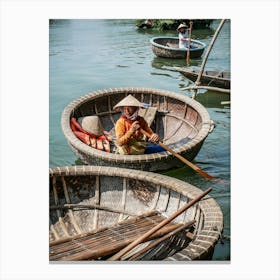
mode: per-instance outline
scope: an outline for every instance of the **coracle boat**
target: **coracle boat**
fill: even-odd
[[[78,139],[70,128],[70,121],[72,117],[77,118],[87,116],[95,115],[99,116],[103,128],[113,136],[115,123],[119,118],[121,113],[112,109],[118,102],[130,94],[143,103],[147,104],[148,109],[142,110],[142,114],[154,132],[158,133],[162,142],[170,147],[177,153],[189,160],[193,160],[199,151],[205,139],[212,130],[214,126],[206,109],[199,103],[191,98],[168,91],[156,89],[142,88],[112,88],[114,89],[101,90],[84,95],[70,103],[63,111],[61,123],[63,132],[72,150],[75,154],[83,163],[91,165],[113,166],[120,167],[151,171],[167,170],[171,168],[182,166],[182,162],[168,152],[165,151],[151,154],[135,155],[123,155],[114,153],[113,145],[109,153],[95,149],[87,145]]]
[[[155,55],[159,57],[172,58],[186,58],[188,50],[188,48],[179,48],[179,41],[178,37],[172,37],[164,36],[162,37],[153,37],[150,41],[152,45],[152,50]],[[206,46],[206,44],[200,41],[191,39],[190,58],[197,58],[201,57],[203,53]]]
[[[117,254],[129,244],[152,228],[170,217],[173,213],[187,204],[202,193],[198,188],[180,180],[156,173],[114,167],[96,166],[70,166],[66,167],[57,167],[49,170],[50,183],[49,214],[50,221],[49,232],[49,261],[82,261],[96,260],[100,261],[111,260],[112,255]],[[219,239],[223,229],[223,217],[220,207],[213,198],[205,192],[205,196],[183,212],[170,223],[166,225],[124,255],[118,260],[158,260],[179,261],[211,259],[215,245]]]
[[[201,85],[218,87],[228,89],[230,89],[231,74],[230,71],[226,71],[220,70],[222,71],[210,70],[204,70],[201,77],[200,82]],[[200,69],[193,68],[175,67],[175,70],[179,71],[180,73],[188,78],[192,81],[194,82],[196,81],[199,74]]]

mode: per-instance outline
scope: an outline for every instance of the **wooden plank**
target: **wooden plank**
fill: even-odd
[[[97,174],[96,176],[95,189],[95,203],[98,207],[100,204],[100,178]],[[94,212],[93,225],[93,229],[97,229],[98,227],[98,214],[99,212],[97,207]]]
[[[71,207],[68,211],[71,222],[74,228],[79,235],[81,232],[81,230],[78,224],[77,223],[72,210]],[[64,176],[61,176],[62,183],[63,185],[63,189],[67,204],[71,204],[71,202],[68,191],[66,183]]]
[[[141,116],[145,119],[149,126],[151,126],[151,125],[155,118],[157,110],[157,107],[150,107],[146,108],[141,108],[139,111],[139,116]]]
[[[123,190],[122,195],[121,206],[121,210],[124,211],[125,211],[126,200],[127,192],[127,180],[128,180],[127,178],[123,178]],[[123,214],[122,212],[119,216],[119,220],[120,222],[123,218]]]
[[[57,209],[57,214],[60,226],[63,232],[67,237],[70,236],[68,232],[65,224],[61,216],[61,211]],[[57,183],[56,180],[56,176],[54,176],[53,179],[53,192],[55,203],[55,205],[58,205],[59,204],[59,200],[58,195],[56,183]]]

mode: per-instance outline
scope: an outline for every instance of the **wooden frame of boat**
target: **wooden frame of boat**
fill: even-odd
[[[230,76],[230,72],[221,70],[222,71],[214,70],[204,70],[201,77],[200,82],[201,85],[218,87],[228,89],[230,89],[230,80],[231,82]],[[178,67],[173,68],[178,71],[189,79],[194,82],[196,81],[199,74],[199,69],[190,68]]]
[[[152,43],[152,50],[155,55],[160,57],[173,58],[186,58],[188,50],[188,48],[179,48],[179,41],[178,37],[173,37],[164,36],[160,37],[153,37],[150,41],[151,45]],[[192,59],[201,57],[205,49],[206,45],[206,44],[198,40],[191,39],[191,46],[197,47],[193,49],[191,47],[190,51],[190,58]]]
[[[49,252],[49,261],[65,261],[106,260],[132,242],[141,235],[191,201],[202,193],[198,188],[180,180],[155,173],[114,167],[94,166],[69,166],[49,169],[50,187],[50,208],[49,215],[50,219],[49,236],[50,247]],[[171,223],[165,226],[148,240],[140,244],[130,252],[123,256],[121,260],[158,260],[179,261],[211,259],[215,245],[219,239],[223,229],[223,217],[220,207],[212,197],[207,195],[180,215]],[[180,226],[188,224],[188,229],[181,229]],[[162,236],[166,236],[165,240],[158,240]]]
[[[103,126],[106,131],[114,131],[115,122],[119,119],[121,112],[113,110],[113,107],[128,94],[132,95],[142,102],[156,108],[156,113],[151,123],[151,128],[158,133],[163,142],[168,145],[177,153],[191,161],[196,156],[208,135],[212,130],[214,126],[206,109],[199,103],[191,98],[168,91],[158,89],[142,88],[113,88],[89,93],[71,102],[63,111],[61,121],[62,129],[70,147],[80,160],[87,164],[113,166],[152,171],[165,170],[176,167],[182,167],[182,162],[168,152],[164,152],[140,155],[122,155],[114,153],[108,153],[93,148],[87,145],[78,139],[70,128],[70,121],[71,117],[80,117],[90,115],[98,115]]]

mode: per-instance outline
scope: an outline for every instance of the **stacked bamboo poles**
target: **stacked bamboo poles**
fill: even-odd
[[[151,211],[144,215],[141,215],[130,219],[111,228],[107,228],[96,233],[73,239],[69,239],[64,242],[56,242],[51,244],[50,251],[50,260],[62,260],[66,261],[69,260],[74,261],[92,259],[97,259],[108,256],[118,251],[150,229],[164,220],[164,218],[155,211]],[[180,227],[180,224],[174,224],[174,223],[165,227],[151,236],[148,240],[158,238]]]

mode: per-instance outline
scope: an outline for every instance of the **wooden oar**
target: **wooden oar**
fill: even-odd
[[[190,23],[190,28],[188,41],[188,45],[187,58],[187,66],[189,66],[190,60],[190,52],[191,40],[192,26],[193,22],[191,20]]]
[[[185,211],[192,206],[211,191],[212,189],[213,188],[208,188],[207,190],[203,192],[188,203],[187,202],[184,206],[174,213],[169,217],[164,220],[147,232],[134,241],[114,255],[107,260],[111,261],[120,260],[122,256],[129,252],[130,251],[138,245],[143,242],[149,237],[160,229],[164,226],[169,223]]]
[[[186,164],[201,175],[206,178],[211,180],[215,178],[213,177],[201,169],[197,166],[186,159],[185,158],[174,151],[168,146],[163,143],[159,141],[158,144],[167,151],[168,151],[176,157]],[[140,128],[140,131],[149,138],[152,136],[147,132]]]

